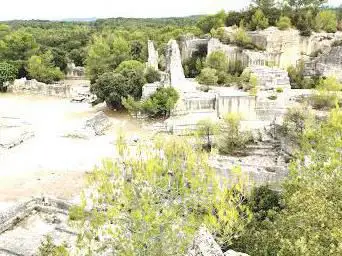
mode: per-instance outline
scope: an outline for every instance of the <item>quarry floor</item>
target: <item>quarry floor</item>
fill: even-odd
[[[92,170],[96,165],[100,165],[103,159],[115,156],[115,135],[118,128],[122,127],[127,135],[134,135],[143,133],[139,124],[129,119],[127,115],[109,111],[105,106],[92,107],[86,103],[71,103],[70,100],[43,96],[16,95],[8,94],[0,94],[0,116],[20,118],[32,124],[32,128],[35,135],[14,148],[0,151],[0,209],[31,197],[45,195],[70,200],[78,196],[85,185],[85,173]],[[88,139],[66,138],[62,136],[66,131],[82,127],[86,119],[92,116],[102,109],[110,118],[113,124],[112,128],[103,136],[93,136]]]

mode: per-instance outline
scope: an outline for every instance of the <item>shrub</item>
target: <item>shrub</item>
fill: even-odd
[[[337,95],[335,93],[331,93],[322,91],[320,91],[309,97],[309,102],[311,106],[315,109],[322,110],[329,110],[335,107],[336,103],[337,103],[338,99]]]
[[[197,78],[197,80],[200,84],[211,85],[217,85],[218,79],[217,72],[215,69],[209,68],[206,68],[202,69],[200,74]]]
[[[267,28],[269,25],[268,18],[266,18],[262,10],[261,9],[257,9],[252,17],[252,19],[249,25],[249,28],[252,30],[258,30]]]
[[[166,118],[170,116],[171,111],[175,106],[179,98],[179,95],[177,91],[172,87],[167,87],[165,88],[160,88],[153,94],[152,94],[150,98],[146,100],[142,103],[142,108],[143,110],[149,117],[154,118],[159,118],[161,117]]]
[[[317,28],[325,31],[331,33],[335,33],[337,30],[337,21],[336,12],[331,10],[323,10],[316,16],[316,20]]]
[[[277,27],[281,30],[286,30],[290,28],[291,28],[292,24],[291,25],[291,20],[290,18],[286,16],[282,16],[278,21],[276,25],[277,25]]]
[[[217,72],[218,79],[217,83],[222,86],[230,86],[230,85],[233,81],[234,80],[233,76],[223,71],[218,71],[220,72]]]
[[[228,72],[228,68],[229,62],[227,57],[223,51],[215,51],[211,53],[210,53],[206,61],[206,66],[210,68],[215,69],[218,71]]]
[[[5,82],[10,82],[14,81],[17,75],[18,71],[15,66],[5,62],[1,62],[0,65],[0,92],[4,92],[8,89],[7,88],[3,86]]]
[[[240,130],[240,117],[236,114],[229,114],[224,118],[224,122],[221,128],[221,132],[222,136],[219,138],[218,145],[219,152],[222,154],[232,154],[241,153],[241,151],[245,150],[248,143],[252,141],[253,139],[250,132],[244,132]]]
[[[277,95],[273,95],[266,97],[270,100],[276,100],[277,99]]]
[[[41,245],[38,249],[38,256],[68,256],[70,255],[66,248],[68,246],[64,245],[66,244],[58,246],[54,244],[52,237],[48,235],[49,236],[46,236],[44,241],[43,241]]]
[[[236,32],[235,32],[233,36],[234,38],[234,42],[239,46],[245,48],[245,47],[249,48],[250,47],[254,48],[256,46],[253,46],[251,37],[249,36],[243,27],[239,27]]]
[[[185,76],[189,78],[194,78],[199,75],[204,65],[204,57],[203,59],[199,57],[195,58],[196,57],[192,57],[187,59],[183,62],[183,67]]]
[[[212,140],[212,136],[217,134],[219,129],[219,125],[210,119],[206,119],[204,120],[200,120],[197,124],[197,135],[201,137],[205,140],[205,143],[203,147],[209,152],[211,151],[213,145]]]
[[[147,68],[144,75],[145,78],[148,83],[153,83],[159,81],[160,81],[161,77],[161,76],[158,70],[155,70],[155,69],[151,67],[147,67]]]
[[[314,78],[308,78],[304,77],[304,63],[302,60],[296,67],[292,66],[289,67],[288,70],[287,69],[289,76],[292,90],[293,89],[311,89],[316,87],[317,85],[317,78],[313,77]]]
[[[341,83],[334,77],[329,77],[325,79],[319,79],[318,86],[317,84],[317,88],[321,90],[332,91],[342,91],[342,83]]]
[[[277,94],[278,93],[282,93],[283,92],[283,88],[279,87],[277,88],[276,89]]]
[[[64,78],[64,74],[58,67],[54,67],[53,62],[53,56],[51,52],[52,51],[47,51],[47,52],[39,56],[33,55],[28,61],[27,70],[30,77],[35,79],[41,82],[48,83],[52,83],[52,82],[61,80]]]

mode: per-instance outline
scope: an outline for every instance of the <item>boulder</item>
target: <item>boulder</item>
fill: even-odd
[[[103,111],[99,111],[91,118],[87,120],[86,119],[85,128],[86,130],[90,130],[94,132],[95,135],[104,135],[106,130],[112,125],[111,121],[110,120],[105,114]]]

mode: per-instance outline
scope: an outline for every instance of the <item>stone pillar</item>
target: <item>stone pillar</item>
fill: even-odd
[[[153,41],[149,40],[148,41],[148,65],[156,70],[158,70],[158,51],[155,49]]]

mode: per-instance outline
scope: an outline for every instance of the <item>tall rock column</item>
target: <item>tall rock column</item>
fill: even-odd
[[[149,40],[148,41],[148,65],[156,70],[158,70],[158,51],[155,49],[153,41]]]

